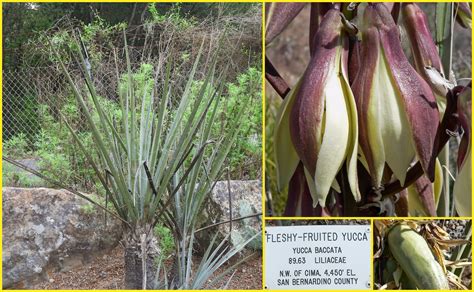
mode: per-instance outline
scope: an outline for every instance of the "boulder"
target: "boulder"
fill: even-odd
[[[15,188],[3,187],[3,217],[3,288],[27,288],[40,281],[48,279],[48,273],[52,271],[65,271],[87,262],[95,256],[107,252],[117,245],[122,235],[122,227],[119,221],[108,216],[107,227],[104,223],[104,212],[93,207],[85,200],[67,191],[44,188]]]
[[[230,181],[230,186],[232,206],[232,218],[235,219],[262,212],[262,185],[260,180],[252,180],[250,181]],[[220,222],[226,221],[230,219],[228,181],[219,181],[216,184],[210,196],[204,204],[205,211],[202,214],[199,226],[203,227]],[[235,246],[246,240],[256,233],[261,233],[261,216],[257,216],[241,220],[234,221],[232,225],[231,240],[231,244]],[[219,239],[223,239],[229,232],[230,228],[230,224],[226,223],[215,227],[210,228],[196,234],[200,250],[205,251],[215,234],[219,232]],[[261,250],[262,243],[260,235],[245,248],[247,249],[256,250]]]

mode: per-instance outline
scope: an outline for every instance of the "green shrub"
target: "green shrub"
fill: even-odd
[[[37,97],[33,94],[30,93],[20,94],[6,92],[4,98],[4,103],[8,105],[5,113],[4,121],[6,119],[10,124],[4,126],[5,133],[3,133],[4,137],[8,139],[11,135],[15,136],[22,133],[26,135],[26,141],[30,147],[34,137],[34,136],[40,129],[38,112],[37,110],[38,106]]]
[[[213,136],[218,136],[223,134],[234,120],[239,120],[240,126],[237,141],[227,157],[227,164],[230,169],[232,179],[255,179],[260,177],[261,167],[261,129],[262,125],[261,102],[261,71],[255,68],[249,68],[247,71],[238,76],[236,82],[228,83],[222,100],[217,109],[218,122],[214,123],[212,130]],[[238,106],[241,100],[247,100],[248,96],[253,104],[249,108],[248,118],[242,119],[241,117],[232,115],[234,107]],[[196,96],[204,81],[195,81],[192,88],[192,95]],[[207,88],[208,92],[214,91],[214,88]]]
[[[151,22],[160,24],[161,23],[171,23],[179,29],[184,30],[193,26],[197,23],[195,19],[188,15],[183,15],[181,8],[181,3],[174,3],[170,10],[164,14],[159,13],[156,7],[156,3],[150,3],[148,6],[148,11],[151,16]]]
[[[161,258],[164,259],[168,258],[173,252],[175,248],[174,239],[173,240],[173,235],[170,229],[160,224],[159,224],[154,227],[154,234],[158,240],[158,244],[161,252]]]
[[[260,168],[261,164],[262,140],[261,131],[262,127],[261,96],[261,71],[255,68],[249,68],[246,72],[238,76],[237,83],[229,83],[227,87],[228,93],[227,104],[225,108],[227,114],[230,110],[238,102],[245,100],[244,96],[250,96],[253,104],[247,108],[251,111],[248,115],[249,119],[242,119],[236,115],[231,118],[240,120],[240,134],[234,149],[229,154],[229,162],[232,172],[235,176],[255,179],[260,177],[261,170]]]
[[[22,133],[19,133],[3,143],[3,155],[17,159],[19,159],[23,158],[28,155],[29,151],[28,142],[26,134]]]
[[[41,129],[35,138],[34,149],[32,155],[40,159],[39,166],[40,172],[49,177],[57,180],[59,178],[62,183],[68,186],[73,186],[87,192],[103,194],[103,190],[85,156],[70,134],[66,126],[60,118],[55,118],[51,115],[52,109],[47,105],[42,105],[39,109],[41,116]],[[67,121],[76,131],[78,136],[82,143],[87,149],[91,149],[90,155],[97,160],[97,154],[93,150],[94,142],[84,118],[79,111],[73,96],[66,98],[61,107],[60,111]],[[99,101],[105,110],[106,114],[115,118],[120,118],[122,113],[119,106],[116,102],[99,97]],[[97,113],[93,113],[92,118],[98,122],[99,118]],[[92,104],[92,99],[88,101]],[[52,185],[47,186],[56,187]]]
[[[65,183],[69,182],[73,171],[71,167],[67,152],[66,152],[60,136],[60,132],[56,132],[56,135],[49,131],[42,129],[39,134],[35,143],[36,150],[34,155],[40,158],[39,164],[40,172],[46,176],[57,180],[60,178],[61,182]]]

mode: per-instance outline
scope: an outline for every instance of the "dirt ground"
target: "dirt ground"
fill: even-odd
[[[123,263],[123,248],[119,245],[109,253],[97,258],[90,263],[86,265],[75,268],[66,272],[57,272],[49,274],[50,282],[45,282],[32,287],[32,289],[63,290],[66,289],[81,289],[85,290],[108,289],[123,289],[123,280],[124,282],[123,272],[124,268]],[[242,290],[255,289],[262,289],[262,258],[258,255],[240,266],[230,282],[228,289]],[[231,274],[225,276],[222,282],[226,283]],[[209,289],[220,289],[220,285],[217,287],[209,287]],[[226,267],[221,268],[223,271]],[[231,261],[228,265],[232,265]]]

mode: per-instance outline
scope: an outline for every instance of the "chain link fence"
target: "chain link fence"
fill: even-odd
[[[22,135],[28,140],[28,150],[34,151],[35,138],[44,124],[44,116],[41,111],[47,108],[48,114],[53,117],[55,121],[60,121],[59,113],[66,103],[75,101],[72,88],[63,72],[57,67],[52,66],[14,70],[4,70],[2,87],[3,93],[2,103],[3,109],[2,116],[3,120],[2,137],[5,143],[15,136]],[[100,97],[113,101],[119,100],[117,91],[119,80],[117,76],[117,68],[121,76],[126,70],[124,65],[117,65],[111,62],[104,62],[94,69],[91,76],[96,92]],[[85,97],[88,93],[84,79],[80,70],[69,65],[68,70],[77,87]],[[85,123],[76,123],[73,128],[80,131],[85,129]],[[132,71],[140,67],[140,63],[132,64]]]
[[[65,115],[68,122],[81,137],[86,137],[90,133],[87,121],[77,106],[73,90],[65,75],[60,68],[53,66],[49,67],[30,68],[23,70],[4,70],[2,87],[3,91],[2,105],[3,109],[2,115],[3,121],[2,131],[3,145],[3,156],[13,159],[29,167],[39,171],[46,176],[60,181],[66,185],[85,192],[97,192],[93,173],[79,146],[69,133],[60,115]],[[101,62],[92,70],[91,75],[95,90],[101,100],[112,101],[111,106],[119,100],[118,91],[120,80],[124,79],[127,71],[125,63],[119,64],[112,62]],[[4,186],[37,187],[41,186],[58,187],[46,182],[7,163],[4,163],[3,174]],[[174,94],[179,97],[185,87],[187,75],[194,60],[190,58],[185,61],[177,60],[179,56],[172,61],[177,65],[172,70]],[[68,65],[67,70],[71,75],[76,87],[85,98],[89,94],[84,77],[77,65]],[[159,67],[161,71],[160,75],[164,75],[166,68],[160,60],[149,60],[146,64],[151,64],[154,70]],[[131,63],[132,73],[138,73],[143,63],[139,62]],[[53,141],[58,146],[50,147],[43,142]],[[197,73],[198,77],[205,71],[207,66],[203,66]],[[159,81],[155,89],[159,95],[161,89],[161,85]],[[85,138],[87,143],[93,143],[91,138]]]
[[[76,141],[72,137],[62,119],[61,114],[66,116],[67,121],[93,152],[93,142],[86,119],[76,102],[73,89],[61,69],[55,66],[3,71],[2,127],[3,149],[3,156],[13,159],[67,186],[83,192],[94,193],[101,192],[95,188],[99,187],[92,170]],[[119,100],[118,92],[119,84],[125,78],[127,70],[125,62],[117,64],[112,59],[94,64],[91,76],[95,90],[101,101],[108,102],[113,112],[114,104]],[[8,163],[3,163],[3,186],[34,187],[59,187],[53,183],[43,180]],[[173,65],[172,76],[173,91],[175,96],[180,96],[185,87],[186,79],[195,58],[190,57],[184,60],[178,55],[171,57]],[[67,69],[83,98],[89,95],[83,74],[77,64],[68,64]],[[160,76],[165,75],[164,61],[167,55],[161,55],[160,58],[131,63],[132,74],[139,74],[144,63],[152,65],[154,70],[160,67]],[[198,70],[197,76],[201,76],[208,66],[206,65]],[[161,81],[155,89],[158,95],[161,91]],[[93,108],[92,103],[88,105]]]
[[[2,130],[3,146],[3,155],[37,170],[51,169],[54,173],[46,171],[46,175],[56,180],[60,177],[57,172],[63,170],[64,176],[61,181],[82,191],[93,191],[94,184],[90,181],[92,177],[86,174],[87,170],[78,146],[70,136],[65,137],[66,129],[60,114],[67,114],[67,105],[76,105],[72,88],[66,77],[58,67],[49,67],[30,68],[23,70],[4,70],[2,74],[3,78],[2,88],[3,92],[2,104],[3,110],[2,114],[3,122]],[[114,101],[118,99],[117,89],[119,81],[117,75],[115,64],[104,63],[95,69],[92,78],[97,94],[104,99]],[[52,186],[47,182],[43,181],[4,162],[4,185],[11,186]],[[73,121],[69,120],[70,125],[79,133],[87,133],[88,129],[86,121],[76,107],[73,116],[77,117]],[[82,74],[79,69],[69,65],[68,69],[78,89],[86,96],[87,90]],[[56,141],[60,147],[44,147],[44,141]],[[124,68],[120,68],[120,74],[124,73]],[[45,133],[50,136],[45,138]],[[43,146],[39,146],[42,140]]]
[[[46,105],[53,109],[57,109],[59,104],[63,101],[66,88],[62,86],[63,82],[59,76],[51,73],[55,72],[47,68],[37,68],[35,69],[12,71],[3,71],[3,93],[2,102],[3,110],[2,114],[3,122],[2,136],[4,143],[17,136],[24,135],[28,141],[28,150],[33,150],[34,138],[41,128],[41,117],[39,113],[39,109],[40,105]],[[42,79],[46,79],[50,82],[41,82]]]

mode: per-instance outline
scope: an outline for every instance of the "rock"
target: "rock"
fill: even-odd
[[[463,239],[467,236],[465,234],[466,224],[467,220],[449,219],[445,219],[447,220],[436,220],[437,225],[443,228],[449,235],[451,239]]]
[[[67,191],[42,188],[15,188],[3,187],[3,197],[3,288],[27,288],[39,281],[48,280],[48,273],[52,271],[66,271],[76,266],[84,264],[94,257],[110,250],[116,246],[122,235],[121,223],[117,220],[112,220],[109,215],[107,227],[104,226],[104,212],[94,208],[86,201]]]
[[[230,181],[230,185],[232,202],[232,218],[238,218],[262,212],[262,188],[261,181],[256,180],[250,181]],[[230,219],[229,199],[228,190],[228,181],[218,181],[210,196],[204,204],[205,209],[201,217],[199,226],[203,227]],[[233,222],[231,237],[231,244],[235,246],[246,240],[256,233],[261,233],[261,216],[257,216]],[[223,239],[229,232],[230,225],[227,223],[197,233],[196,236],[199,246],[199,251],[205,251],[217,231],[220,235],[218,239]],[[261,250],[261,236],[259,236],[247,245],[246,249],[257,250]]]

